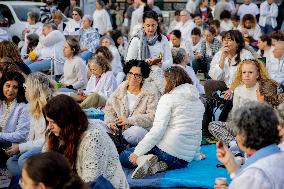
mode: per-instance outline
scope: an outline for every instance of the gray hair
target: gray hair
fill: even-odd
[[[190,12],[188,10],[184,9],[180,12],[185,12],[187,16],[191,17],[190,16]]]
[[[276,113],[272,107],[265,103],[260,103],[256,101],[252,101],[247,103],[243,106],[233,112],[232,117],[232,121],[231,121],[235,134],[241,135],[244,139],[241,144],[246,147],[251,149],[258,150],[262,148],[271,144],[276,144],[280,141],[279,133],[277,127],[279,122]]]
[[[185,49],[181,48],[176,48],[175,46],[172,50],[173,63],[176,64],[181,64],[186,54],[186,53]]]
[[[49,23],[44,23],[43,26],[44,27],[52,28],[52,30],[57,30],[58,29],[55,23],[51,22],[47,22]]]
[[[40,17],[39,13],[35,11],[31,11],[27,13],[27,16],[35,20],[36,23],[39,21]]]

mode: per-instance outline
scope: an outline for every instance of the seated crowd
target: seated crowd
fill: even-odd
[[[164,171],[188,167],[192,161],[201,161],[208,156],[201,151],[201,144],[204,138],[209,143],[215,140],[217,158],[228,171],[232,179],[229,188],[283,188],[284,160],[284,33],[277,31],[276,15],[264,11],[264,6],[278,6],[271,0],[267,0],[260,5],[260,11],[248,0],[237,9],[232,1],[221,1],[214,5],[209,5],[207,0],[201,0],[199,5],[195,5],[194,0],[189,0],[185,10],[177,11],[168,33],[165,25],[161,31],[162,20],[157,6],[148,6],[144,0],[139,0],[139,7],[133,11],[131,22],[125,30],[129,31],[129,37],[119,30],[112,30],[111,20],[106,9],[106,3],[102,0],[96,1],[96,9],[93,16],[86,15],[71,1],[65,12],[73,18],[63,24],[61,12],[57,10],[40,16],[35,12],[28,12],[28,20],[19,49],[13,42],[0,39],[0,169],[7,169],[12,178],[10,187],[26,189],[36,185],[42,188],[78,188],[82,189],[97,188],[103,185],[112,188],[126,189],[130,187],[124,169],[132,169],[131,179],[140,179]],[[104,112],[104,121],[87,118],[86,109],[95,109]],[[225,185],[214,188],[228,188]],[[236,161],[238,155],[242,161]]]

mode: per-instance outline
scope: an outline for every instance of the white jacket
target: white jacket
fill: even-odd
[[[104,9],[100,10],[95,10],[93,14],[93,28],[97,28],[100,34],[103,35],[107,32],[112,30],[112,27],[110,17],[108,12]]]
[[[59,75],[63,74],[63,67],[65,60],[63,53],[63,49],[65,41],[65,38],[63,34],[58,30],[53,30],[55,31],[51,31],[47,36],[41,36],[39,40],[39,43],[35,50],[36,53],[39,58],[47,59],[48,58],[54,58],[57,60],[55,61],[54,62],[54,71],[55,75]]]
[[[264,1],[260,6],[260,10],[259,25],[264,27],[266,23],[266,19],[271,19],[271,23],[273,28],[277,27],[277,23],[276,19],[278,15],[278,6],[274,3],[271,4],[270,9],[268,4],[267,1]]]
[[[150,151],[155,146],[167,153],[178,158],[189,162],[194,159],[198,159],[200,154],[199,153],[202,135],[202,122],[204,110],[204,106],[199,99],[199,94],[195,86],[186,83],[179,86],[174,89],[169,93],[162,96],[158,104],[153,125],[150,131],[145,136],[141,142],[136,147],[134,153],[139,156],[143,155]]]

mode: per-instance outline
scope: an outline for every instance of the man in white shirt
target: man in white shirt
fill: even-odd
[[[251,0],[244,0],[244,4],[240,5],[239,9],[238,10],[237,15],[241,17],[239,18],[242,19],[242,17],[246,14],[251,14],[256,17],[259,13],[259,9],[257,5],[256,4],[251,2]]]
[[[262,30],[262,33],[267,35],[271,33],[277,26],[277,21],[276,19],[278,15],[278,7],[274,1],[275,0],[267,0],[262,3],[261,2],[260,9],[260,13],[259,24]]]
[[[195,26],[194,22],[192,21],[190,17],[190,13],[186,10],[182,10],[180,13],[180,23],[178,23],[175,29],[180,30],[182,34],[182,39],[187,41],[190,36],[192,30]]]
[[[274,57],[279,61],[275,61],[275,59],[269,59],[267,60],[266,67],[271,78],[272,79],[278,82],[281,86],[283,89],[284,83],[284,41],[279,41],[277,42],[276,43],[273,51]]]

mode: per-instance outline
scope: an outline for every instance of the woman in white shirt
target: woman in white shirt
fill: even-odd
[[[107,32],[112,30],[112,27],[110,18],[109,14],[105,9],[104,7],[105,5],[103,0],[97,0],[96,3],[96,8],[93,14],[93,28],[98,29],[100,35],[104,35]]]
[[[202,135],[202,122],[204,111],[204,107],[202,103],[199,99],[199,93],[193,85],[191,80],[185,71],[180,66],[173,66],[165,71],[165,92],[158,104],[153,125],[151,129],[135,148],[126,149],[120,156],[120,161],[124,167],[133,168],[137,167],[133,173],[131,178],[139,179],[154,174],[158,171],[163,171],[167,169],[177,169],[187,167],[188,163],[194,160],[201,160],[200,148]]]
[[[29,103],[29,110],[31,117],[30,125],[30,129],[27,142],[12,145],[12,146],[7,152],[11,157],[7,161],[7,167],[12,176],[19,176],[23,167],[24,163],[26,159],[35,154],[40,153],[44,142],[45,138],[46,123],[43,114],[42,109],[47,102],[49,100],[53,97],[54,93],[54,89],[53,85],[48,77],[44,74],[40,72],[36,72],[29,75],[28,76],[25,83],[26,91],[26,97]]]
[[[111,66],[106,58],[103,57],[98,55],[95,55],[89,62],[88,64],[91,75],[87,84],[86,89],[83,93],[83,91],[78,91],[78,95],[74,94],[71,94],[72,97],[81,102],[80,105],[83,109],[94,107],[96,108],[99,107],[104,107],[107,99],[109,98],[111,94],[115,91],[117,87],[117,83],[116,79],[111,70]]]
[[[233,109],[232,111],[244,106],[247,102],[252,101],[257,101],[257,97],[258,81],[269,79],[268,73],[263,63],[257,60],[252,59],[250,60],[245,60],[241,62],[236,73],[236,77],[232,84],[232,88],[234,88],[233,105]],[[227,145],[234,140],[234,136],[231,128],[229,122],[224,122],[214,121],[209,124],[209,130],[213,136],[220,140],[224,141]]]
[[[232,93],[233,89],[231,89],[231,84],[235,77],[237,66],[239,62],[245,59],[253,59],[252,53],[245,49],[245,43],[242,34],[237,30],[229,30],[224,34],[223,41],[223,46],[218,53],[216,53],[211,62],[209,73],[209,75],[213,80],[207,80],[204,85],[207,98],[212,99],[212,93],[218,90],[225,91],[225,98],[230,100]]]
[[[155,114],[156,107],[159,99],[158,92],[154,85],[144,80],[149,76],[150,68],[148,64],[141,60],[130,60],[125,66],[124,70],[127,75],[127,80],[120,84],[116,91],[111,95],[106,104],[105,109],[105,122],[112,132],[116,132],[120,130],[122,131],[122,134],[125,140],[132,145],[137,145],[138,142],[142,140],[146,133],[151,129],[153,122]]]
[[[251,14],[245,14],[242,19],[241,22],[241,23],[238,27],[238,29],[243,35],[245,39],[245,41],[249,43],[249,44],[254,42],[258,40],[261,35],[262,35],[260,26],[258,24],[255,17]]]
[[[118,50],[114,42],[111,37],[107,36],[103,36],[100,40],[100,44],[102,47],[106,47],[111,51],[113,58],[111,63],[112,71],[114,74],[117,80],[117,84],[119,85],[123,80],[125,76],[125,74],[123,72],[123,68],[120,55]]]
[[[65,89],[63,88],[60,89],[61,92],[65,92],[72,91],[80,89],[84,89],[86,84],[87,84],[88,79],[87,78],[87,70],[86,65],[82,58],[79,55],[80,48],[79,43],[77,39],[73,37],[69,37],[66,42],[63,49],[64,55],[66,58],[66,62],[65,62],[63,70],[64,70],[63,77],[60,81]]]
[[[72,19],[69,21],[68,21],[66,26],[64,30],[64,35],[79,35],[79,31],[78,31],[81,27],[81,25],[83,14],[82,10],[78,7],[75,7],[73,10],[72,15]]]
[[[143,30],[138,33],[131,40],[129,44],[126,60],[127,61],[134,59],[141,60],[145,60],[151,67],[152,71],[148,79],[150,81],[154,82],[156,86],[159,90],[162,95],[163,91],[164,91],[163,86],[163,74],[162,69],[166,69],[172,65],[172,56],[171,51],[170,44],[168,40],[165,36],[160,33],[160,29],[158,23],[158,14],[154,11],[148,11],[143,14]]]

